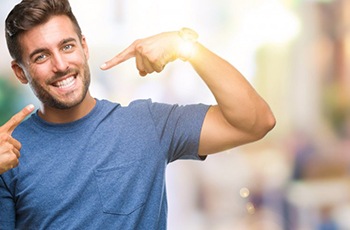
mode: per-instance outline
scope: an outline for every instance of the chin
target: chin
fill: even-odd
[[[85,95],[80,97],[73,100],[61,100],[53,98],[44,102],[42,102],[44,105],[49,107],[61,110],[66,110],[71,109],[78,106],[83,102],[86,97],[86,93]]]

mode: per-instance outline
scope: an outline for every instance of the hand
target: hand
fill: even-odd
[[[141,76],[145,76],[148,74],[155,72],[160,72],[164,69],[165,65],[179,58],[179,51],[178,47],[182,40],[177,31],[167,32],[162,33],[146,38],[137,40],[133,42],[130,46],[110,60],[101,66],[101,70],[106,70],[123,62],[131,58],[136,58],[136,66]]]
[[[17,166],[19,162],[21,143],[12,137],[12,133],[17,126],[34,110],[34,105],[29,105],[24,108],[18,113],[13,116],[7,123],[0,127],[0,174],[1,174]]]

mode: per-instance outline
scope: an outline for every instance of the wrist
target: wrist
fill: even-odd
[[[194,30],[187,28],[182,28],[179,32],[178,30],[178,34],[181,39],[178,46],[178,52],[179,58],[183,61],[188,61],[195,55],[196,45],[198,37],[198,35]]]

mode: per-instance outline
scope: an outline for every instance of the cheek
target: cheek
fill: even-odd
[[[30,82],[34,81],[39,82],[44,81],[49,78],[49,69],[47,66],[43,65],[37,66],[38,65],[33,65],[29,68],[29,72],[27,72],[27,78]]]
[[[88,62],[89,56],[89,54],[87,50],[83,50],[81,51],[83,52],[79,53],[79,57],[77,57],[78,59],[76,60],[79,60],[80,64],[84,64]]]

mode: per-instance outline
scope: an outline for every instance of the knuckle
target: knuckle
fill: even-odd
[[[16,155],[12,153],[7,155],[9,155],[9,157],[8,158],[11,163],[19,161],[18,160],[18,159]]]
[[[149,59],[149,60],[151,63],[155,63],[156,64],[160,62],[160,58],[156,56],[151,56]]]
[[[13,145],[12,145],[7,142],[6,142],[2,144],[1,149],[2,153],[5,154],[10,153],[13,149],[14,148]]]
[[[14,167],[18,166],[19,162],[19,159],[17,157],[13,160],[12,165]]]
[[[136,40],[134,44],[135,44],[135,50],[138,50],[136,51],[141,52],[143,50],[143,46],[141,42],[141,40]]]
[[[20,118],[16,115],[15,115],[11,117],[10,121],[10,125],[14,126],[15,125],[19,123],[20,122]]]
[[[8,131],[7,129],[8,132],[13,131],[16,126],[20,123],[20,120],[18,116],[14,115],[7,123],[8,127]]]
[[[6,133],[0,133],[0,143],[3,144],[9,141],[10,135]]]

